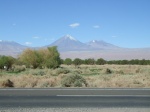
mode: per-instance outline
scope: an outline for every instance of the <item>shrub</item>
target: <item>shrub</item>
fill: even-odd
[[[107,68],[105,72],[107,74],[111,74],[112,72],[112,70],[108,68]]]
[[[101,58],[97,60],[96,63],[98,65],[102,65],[106,64],[106,61],[103,59]]]
[[[54,47],[48,47],[48,52],[49,50],[50,56],[45,60],[46,62],[46,67],[49,68],[53,68],[54,69],[59,67],[61,63],[60,55],[57,49],[57,46],[52,46]]]
[[[28,67],[33,67],[35,69],[39,67],[40,68],[44,67],[51,68],[58,68],[60,66],[61,62],[60,55],[58,51],[56,46],[52,46],[54,47],[49,47],[46,49],[35,50],[29,49],[24,50],[22,54],[19,56],[20,62],[25,64]]]
[[[86,81],[81,75],[73,74],[74,75],[69,75],[64,78],[61,83],[63,87],[80,87],[87,86],[87,82]]]
[[[4,66],[7,67],[5,69],[8,71],[12,66],[14,62],[15,59],[13,57],[9,56],[0,56],[0,69],[4,69]]]
[[[70,58],[66,58],[64,62],[64,64],[69,65],[73,64],[72,63],[72,60]]]
[[[68,69],[59,68],[58,70],[57,68],[56,74],[59,74],[57,75],[62,74],[66,74],[70,72]]]
[[[27,49],[23,51],[19,58],[22,63],[23,63],[28,67],[32,66],[34,69],[40,66],[41,62],[41,57],[38,51],[37,50]]]
[[[14,66],[13,71],[16,72],[21,72],[26,70],[26,67],[22,65],[23,66]]]
[[[87,59],[83,62],[86,64],[90,65],[94,65],[95,64],[95,60],[91,58]]]
[[[140,73],[140,69],[139,68],[134,72],[139,73]]]
[[[74,59],[73,63],[76,67],[82,64],[83,62],[81,59],[77,58],[75,59]]]
[[[11,80],[7,79],[8,80],[4,80],[0,82],[0,85],[3,87],[14,87],[14,84]]]

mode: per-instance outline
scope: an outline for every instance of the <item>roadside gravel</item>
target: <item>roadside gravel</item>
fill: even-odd
[[[0,112],[150,112],[150,108],[11,108],[7,109],[3,108],[4,109],[0,108]]]

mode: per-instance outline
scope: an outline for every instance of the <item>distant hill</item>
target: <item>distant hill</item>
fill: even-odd
[[[114,45],[101,40],[102,41],[95,40],[93,40],[87,43],[87,45],[88,45],[94,49],[94,48],[99,49],[115,49],[120,47]]]
[[[1,39],[0,44],[0,55],[10,55],[15,57],[25,49],[28,47],[26,46],[24,46],[13,41],[2,41]]]

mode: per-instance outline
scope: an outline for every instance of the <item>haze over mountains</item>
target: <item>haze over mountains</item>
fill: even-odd
[[[73,58],[71,59],[78,58],[84,59],[87,58],[95,58],[95,59],[99,58],[103,58],[109,60],[129,59],[150,59],[150,48],[144,48],[132,49],[122,48],[118,46],[108,43],[103,41],[93,40],[87,43],[83,43],[73,37],[69,35],[66,35],[64,36],[52,43],[48,45],[47,45],[43,47],[54,46],[58,46],[58,49],[62,58]],[[25,49],[28,48],[28,47],[12,41],[0,41],[0,55],[10,55],[16,57]]]

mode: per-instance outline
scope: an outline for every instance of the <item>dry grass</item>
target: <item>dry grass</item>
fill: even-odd
[[[61,68],[55,69],[56,70],[50,69],[26,69],[26,70],[19,73],[15,73],[1,72],[0,75],[0,87],[3,88],[7,87],[11,87],[11,84],[8,83],[12,82],[13,83],[13,87],[20,88],[18,87],[27,88],[37,88],[56,87],[62,87],[62,84],[63,78],[71,74],[80,74],[86,81],[88,85],[87,87],[96,87],[105,88],[109,87],[138,88],[149,88],[150,86],[150,66],[148,65],[99,65],[82,65],[78,67],[78,68],[72,65],[68,66],[66,65],[62,65]]]

